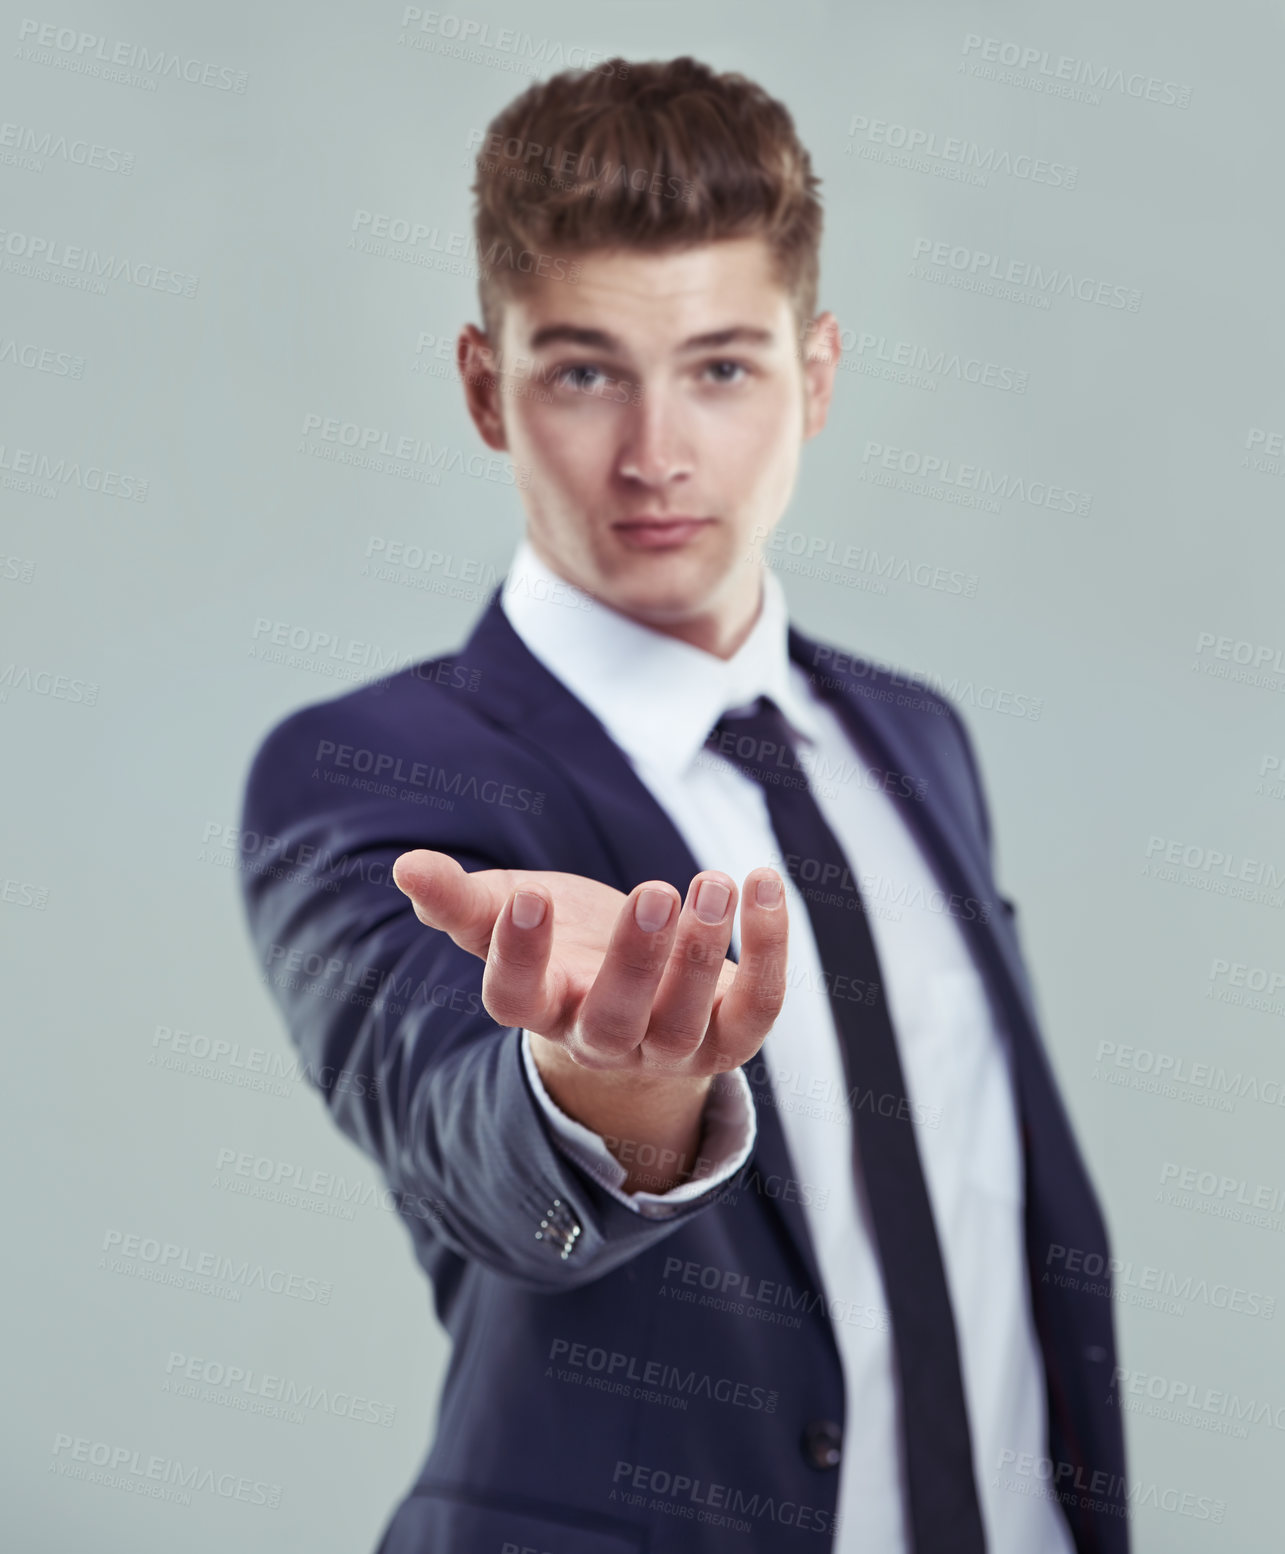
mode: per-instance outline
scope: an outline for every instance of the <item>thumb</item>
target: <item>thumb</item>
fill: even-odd
[[[462,947],[484,959],[501,902],[483,877],[495,871],[469,874],[451,854],[425,849],[417,849],[398,856],[393,867],[393,881],[411,901],[417,918],[427,926],[445,931]]]

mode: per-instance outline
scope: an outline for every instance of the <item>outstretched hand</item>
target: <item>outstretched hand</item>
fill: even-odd
[[[450,854],[423,849],[401,854],[394,866],[394,881],[412,901],[417,917],[486,962],[481,998],[489,1014],[502,1025],[523,1027],[542,1037],[581,1069],[697,1079],[736,1068],[754,1056],[780,1013],[786,989],[788,918],[780,876],[766,865],[748,873],[741,902],[741,953],[737,964],[727,959],[739,891],[729,874],[707,869],[693,877],[684,903],[673,885],[656,879],[639,884],[627,895],[604,883],[569,873],[499,869],[466,872]]]

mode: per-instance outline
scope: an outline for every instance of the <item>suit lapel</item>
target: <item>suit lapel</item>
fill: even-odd
[[[862,754],[883,769],[927,781],[922,801],[892,786],[887,790],[903,820],[951,890],[984,905],[985,917],[960,915],[959,923],[974,948],[979,966],[994,979],[993,989],[1004,1003],[1017,1003],[1024,1023],[1034,1030],[1036,1023],[1017,941],[997,895],[977,827],[952,822],[952,812],[937,798],[953,780],[941,765],[936,741],[917,737],[922,723],[936,732],[939,714],[895,714],[892,702],[869,694],[877,687],[854,674],[817,676],[815,669],[819,644],[790,627],[789,656],[809,673],[817,693],[830,704]]]

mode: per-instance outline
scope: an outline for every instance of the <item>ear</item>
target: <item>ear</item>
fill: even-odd
[[[473,324],[466,324],[460,331],[456,348],[456,362],[463,383],[467,409],[485,444],[495,451],[507,451],[508,445],[503,418],[497,355],[486,335]]]
[[[803,361],[805,404],[803,437],[806,441],[819,433],[825,426],[833,392],[835,377],[841,353],[840,333],[836,318],[830,311],[819,314],[808,326],[803,335]]]

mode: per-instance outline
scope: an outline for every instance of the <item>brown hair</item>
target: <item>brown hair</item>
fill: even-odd
[[[494,117],[477,151],[474,224],[479,264],[479,294],[485,331],[497,350],[502,301],[515,293],[531,273],[574,281],[578,269],[561,256],[620,247],[659,250],[754,234],[767,238],[778,280],[793,299],[800,335],[816,311],[822,212],[810,159],[786,107],[740,73],[719,73],[689,56],[666,61],[632,62],[615,57],[587,71],[565,71],[530,87]]]

